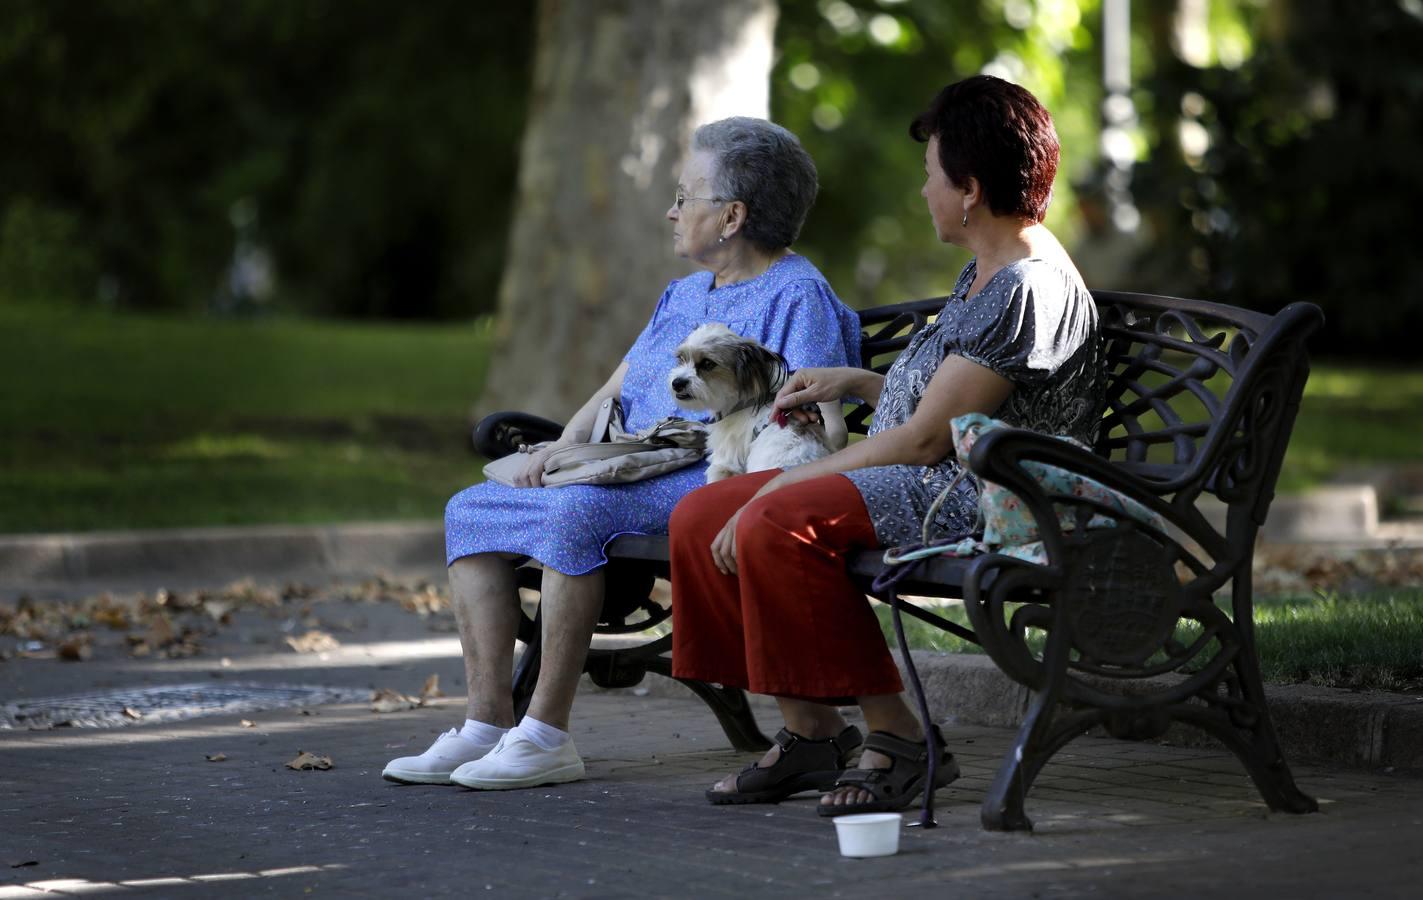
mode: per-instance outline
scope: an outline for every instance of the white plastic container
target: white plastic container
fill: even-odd
[[[898,850],[902,815],[898,813],[870,813],[840,816],[834,819],[841,853],[844,857],[861,858],[894,855]]]

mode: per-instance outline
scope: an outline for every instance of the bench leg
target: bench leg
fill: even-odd
[[[1054,729],[1054,717],[1066,681],[1069,641],[1065,627],[1055,627],[1050,631],[1043,659],[1046,672],[1042,689],[1035,692],[1023,723],[984,800],[981,811],[981,822],[984,829],[998,831],[1032,830],[1032,823],[1024,809],[1026,796],[1041,768],[1059,748],[1097,723],[1098,716],[1078,714],[1069,716]]]
[[[745,692],[741,689],[718,686],[699,681],[678,679],[704,701],[714,714],[734,749],[743,752],[763,752],[770,748],[771,742],[759,729]]]
[[[1270,717],[1255,644],[1253,609],[1253,588],[1248,561],[1233,580],[1233,616],[1239,641],[1236,654],[1218,680],[1196,695],[1203,703],[1184,705],[1175,712],[1175,717],[1193,724],[1221,740],[1243,764],[1266,803],[1273,810],[1300,814],[1318,811],[1316,800],[1300,791],[1284,758]]]
[[[763,752],[770,748],[771,742],[759,729],[745,692],[741,689],[719,686],[700,681],[680,679],[675,679],[688,688],[710,708],[734,749],[743,752]],[[646,660],[646,670],[672,679],[670,657],[660,655]]]
[[[1271,721],[1252,640],[1247,638],[1246,644],[1223,676],[1217,690],[1203,696],[1206,705],[1182,705],[1174,711],[1175,717],[1194,725],[1218,738],[1240,760],[1268,806],[1273,810],[1298,814],[1318,812],[1318,801],[1299,790],[1281,750]]]

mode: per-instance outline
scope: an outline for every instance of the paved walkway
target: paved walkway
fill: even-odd
[[[1130,897],[1258,894],[1293,897],[1414,896],[1423,876],[1423,778],[1295,766],[1301,788],[1321,798],[1322,813],[1300,817],[1267,813],[1236,761],[1215,750],[1081,739],[1050,763],[1028,801],[1037,832],[1004,835],[980,830],[977,806],[1013,734],[1005,729],[948,728],[965,776],[940,794],[940,829],[905,829],[900,855],[872,861],[840,858],[831,822],[816,817],[813,795],[775,806],[709,807],[703,789],[751,758],[734,751],[698,701],[641,688],[619,692],[587,691],[578,702],[574,732],[591,774],[579,784],[502,794],[392,785],[378,778],[387,759],[418,752],[463,716],[459,695],[420,709],[376,715],[365,702],[243,713],[165,723],[153,708],[135,725],[105,729],[0,730],[0,899],[57,893],[178,897],[327,896],[703,897],[880,896],[917,890],[981,897]],[[308,684],[360,692],[389,687],[413,695],[432,673],[452,696],[465,692],[447,612],[420,619],[391,602],[296,602],[237,609],[230,623],[202,637],[199,655],[174,659],[129,656],[125,633],[96,629],[92,659],[14,658],[0,662],[0,700],[11,702],[76,693],[167,685]],[[313,627],[329,630],[341,644],[325,652],[295,654],[283,640]],[[298,772],[284,767],[301,750],[333,757],[333,770]],[[760,718],[770,732],[775,718],[763,705]]]
[[[1303,817],[1267,813],[1236,764],[1223,754],[1089,738],[1078,741],[1049,766],[1030,798],[1035,834],[991,834],[978,828],[977,806],[1012,733],[993,729],[952,729],[948,736],[965,769],[960,781],[940,793],[940,829],[906,829],[898,857],[853,861],[838,856],[832,824],[815,816],[813,795],[774,806],[711,808],[700,793],[721,774],[744,764],[696,701],[596,692],[579,699],[576,739],[589,765],[589,779],[575,785],[500,793],[392,785],[378,778],[386,759],[418,751],[459,717],[462,703],[450,698],[431,708],[376,716],[363,704],[281,711],[227,717],[123,728],[0,732],[0,898],[41,896],[40,891],[185,897],[324,894],[330,896],[441,896],[694,897],[875,896],[918,888],[967,896],[1200,896],[1210,893],[1300,897],[1411,896],[1423,876],[1423,780],[1301,768],[1299,782],[1322,800],[1322,813]],[[293,772],[283,765],[300,750],[332,756],[330,771]]]

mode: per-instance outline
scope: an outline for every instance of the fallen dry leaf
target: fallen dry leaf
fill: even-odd
[[[339,641],[327,632],[316,630],[310,630],[298,637],[287,637],[286,642],[294,651],[301,653],[315,653],[332,651],[340,647]]]
[[[371,697],[371,711],[377,713],[387,713],[416,708],[423,704],[423,699],[406,696],[392,689],[387,688],[374,691]]]
[[[240,726],[244,728],[251,728],[255,727],[255,722],[251,720],[244,719],[240,721]]]
[[[317,592],[312,586],[301,583],[292,582],[287,584],[282,591],[282,600],[304,599],[315,596]]]
[[[93,653],[91,639],[87,633],[81,633],[73,636],[58,645],[57,650],[59,658],[69,661],[84,661],[90,659]]]
[[[134,720],[141,719],[145,713],[140,710],[127,706],[123,708],[123,713],[125,717]]]
[[[420,699],[422,704],[432,699],[443,697],[444,695],[439,686],[439,678],[438,674],[431,674],[425,681],[420,693]]]
[[[127,610],[103,603],[91,612],[95,622],[106,626],[113,630],[127,630],[131,625]]]
[[[149,620],[150,624],[146,637],[146,642],[154,647],[162,647],[174,641],[175,633],[171,623],[167,617],[161,614],[152,616]]]
[[[449,599],[437,588],[423,582],[412,590],[404,586],[389,585],[388,583],[384,585],[388,596],[392,596],[405,609],[423,617],[449,609]]]
[[[300,750],[297,757],[285,764],[287,768],[295,770],[327,770],[333,767],[332,759],[327,756],[319,756]]]
[[[205,755],[206,760],[210,762],[220,762],[224,761],[228,758],[225,753],[220,752],[213,754]]]

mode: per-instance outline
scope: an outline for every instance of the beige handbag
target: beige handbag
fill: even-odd
[[[544,464],[543,484],[548,487],[575,484],[612,484],[639,481],[692,465],[704,457],[707,438],[706,425],[690,420],[670,416],[636,434],[624,431],[621,405],[617,398],[607,398],[601,406],[592,431],[593,440],[563,447],[550,454]],[[486,479],[513,487],[515,477],[528,467],[526,455],[546,447],[548,443],[520,446],[519,451],[488,463],[483,469]]]

